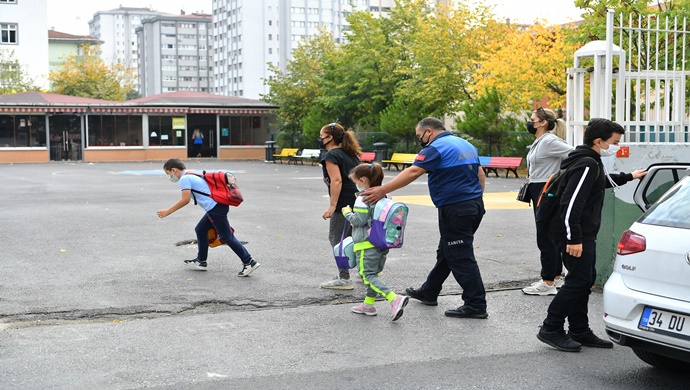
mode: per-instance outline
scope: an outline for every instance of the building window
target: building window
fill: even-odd
[[[88,146],[139,146],[142,135],[142,116],[118,115],[89,115],[88,120]]]
[[[0,147],[46,147],[46,124],[45,115],[38,116],[20,115],[0,115]]]
[[[266,140],[266,126],[268,122],[267,117],[263,116],[238,116],[220,115],[219,121],[221,130],[220,141],[220,145],[263,145]],[[240,89],[239,93],[241,97],[242,92]]]
[[[0,43],[5,44],[17,44],[17,24],[0,24]]]
[[[173,116],[155,116],[149,115],[148,119],[149,129],[149,146],[185,146],[185,129],[173,129],[172,123]]]

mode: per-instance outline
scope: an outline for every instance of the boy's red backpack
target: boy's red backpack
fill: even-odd
[[[186,174],[191,174],[203,178],[208,185],[211,193],[209,194],[198,191],[192,190],[192,196],[195,192],[209,197],[219,204],[237,207],[243,201],[243,197],[239,189],[235,176],[231,173],[222,171],[210,172],[203,171],[201,174],[190,172],[186,172]],[[196,199],[194,196],[195,206],[197,203]]]

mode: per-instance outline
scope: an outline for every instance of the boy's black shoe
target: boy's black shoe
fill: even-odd
[[[425,299],[425,298],[421,291],[415,289],[410,287],[411,288],[406,288],[406,295],[410,297],[420,301],[423,304],[429,306],[437,306],[438,304],[437,300],[429,300]]]
[[[552,331],[545,331],[541,325],[540,330],[537,335],[538,339],[546,344],[551,346],[559,350],[569,352],[579,352],[581,349],[581,344],[578,342],[572,339],[566,334],[564,330]]]
[[[602,339],[597,336],[590,330],[588,332],[580,334],[575,334],[570,331],[568,332],[568,336],[574,341],[579,343],[583,346],[598,348],[613,348],[613,343],[610,341]]]
[[[460,318],[467,318],[484,319],[488,318],[488,314],[485,309],[477,309],[466,305],[462,305],[456,309],[453,309],[445,311],[445,315],[449,317]]]
[[[260,264],[254,260],[253,259],[248,263],[243,264],[243,268],[238,274],[238,276],[243,277],[249,276],[254,270],[260,266]]]
[[[197,259],[193,259],[191,260],[184,260],[184,263],[188,266],[197,270],[204,271],[208,270],[207,269],[207,265],[206,261],[201,261]]]

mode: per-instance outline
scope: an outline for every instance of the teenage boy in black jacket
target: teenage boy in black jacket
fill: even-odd
[[[607,119],[595,118],[590,120],[584,135],[585,145],[577,146],[561,164],[561,169],[566,168],[565,187],[560,200],[560,213],[550,222],[549,235],[560,249],[568,273],[564,284],[552,301],[548,309],[548,314],[537,336],[539,340],[562,351],[577,352],[583,346],[602,348],[612,348],[613,344],[596,336],[589,327],[588,316],[588,300],[596,274],[595,268],[596,258],[596,237],[600,227],[605,188],[612,186],[611,181],[618,185],[622,185],[634,179],[639,179],[646,174],[646,170],[638,170],[631,173],[607,174],[601,160],[601,156],[614,156],[619,148],[618,144],[625,131],[623,127]],[[569,333],[565,334],[564,327],[566,317],[569,323]]]

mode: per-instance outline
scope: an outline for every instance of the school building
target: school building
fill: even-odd
[[[150,96],[124,102],[117,102],[47,93],[33,92],[0,95],[0,163],[33,163],[64,160],[92,162],[165,160],[172,157],[185,159],[195,156],[192,135],[195,129],[199,129],[204,137],[202,156],[223,159],[265,159],[265,142],[276,138],[278,130],[277,120],[273,110],[278,108],[260,100],[215,95],[199,92],[180,91]]]

